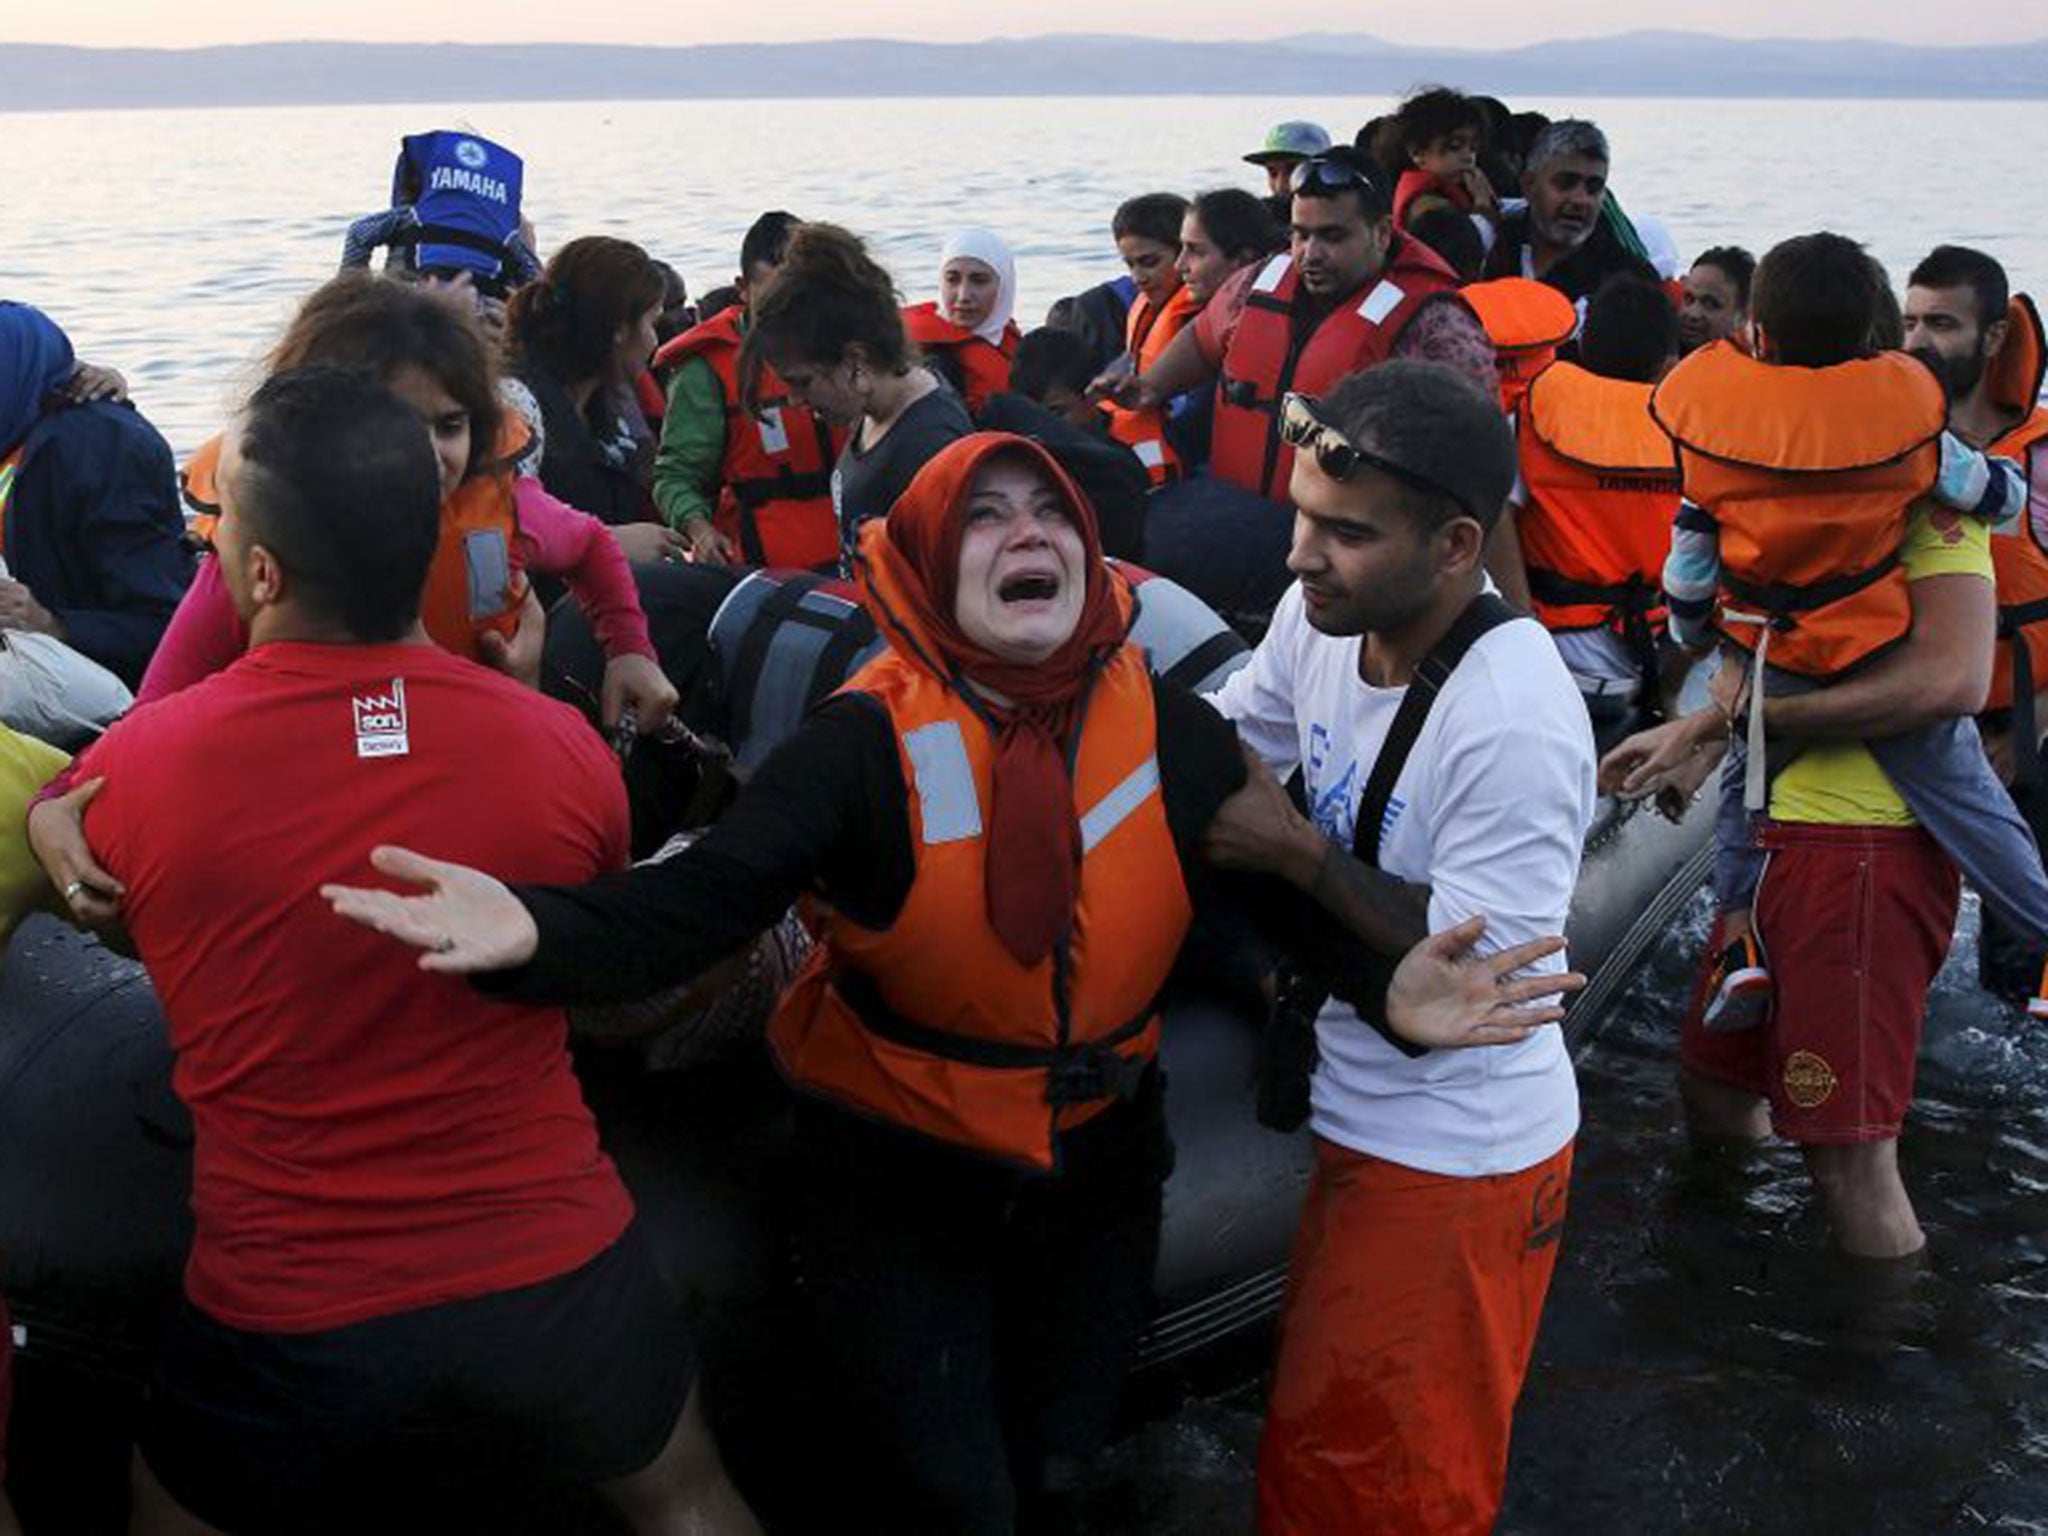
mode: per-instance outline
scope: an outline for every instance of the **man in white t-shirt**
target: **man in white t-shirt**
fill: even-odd
[[[1288,401],[1296,519],[1289,568],[1296,577],[1254,658],[1211,698],[1273,775],[1303,774],[1307,820],[1267,796],[1268,826],[1220,829],[1211,856],[1272,870],[1349,908],[1345,919],[1391,958],[1431,931],[1483,912],[1486,950],[1563,930],[1594,802],[1594,752],[1580,697],[1545,630],[1486,599],[1481,550],[1515,474],[1515,448],[1495,403],[1447,368],[1396,361],[1344,380],[1321,401]],[[1504,1483],[1510,1423],[1557,1252],[1578,1113],[1574,1076],[1558,1030],[1542,1029],[1517,1045],[1430,1054],[1397,1044],[1371,1016],[1378,1003],[1355,988],[1320,1009],[1310,1102],[1318,1165],[1297,1237],[1281,1349],[1258,1465],[1261,1536],[1489,1531]],[[1407,694],[1435,683],[1434,697],[1390,790],[1381,784],[1377,868],[1355,855],[1360,809]],[[1446,678],[1446,636],[1470,642]]]

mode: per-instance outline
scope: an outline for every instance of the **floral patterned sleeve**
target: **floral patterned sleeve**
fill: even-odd
[[[1392,356],[1442,363],[1466,375],[1490,397],[1497,397],[1499,387],[1493,345],[1477,319],[1461,304],[1430,302],[1414,313],[1395,342]]]

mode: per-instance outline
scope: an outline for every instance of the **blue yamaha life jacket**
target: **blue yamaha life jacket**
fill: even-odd
[[[447,129],[403,137],[393,183],[393,206],[411,204],[421,224],[412,234],[415,267],[422,271],[471,271],[481,287],[502,284],[506,276],[505,244],[519,229],[523,163],[518,155],[478,135]]]

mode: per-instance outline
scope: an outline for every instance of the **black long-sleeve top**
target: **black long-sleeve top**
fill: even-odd
[[[908,795],[889,717],[880,702],[855,692],[830,699],[766,760],[724,816],[690,849],[665,863],[645,865],[577,887],[514,886],[540,930],[536,957],[526,966],[479,980],[493,994],[562,1002],[613,1001],[642,996],[697,974],[776,921],[797,896],[814,890],[852,921],[876,929],[893,923],[910,891],[914,870]],[[1254,915],[1262,933],[1327,929],[1304,918],[1305,900],[1277,881],[1261,878],[1255,900],[1228,891],[1200,861],[1201,836],[1223,802],[1246,782],[1235,730],[1208,705],[1176,686],[1155,679],[1157,754],[1165,813],[1196,912],[1241,942],[1251,942],[1239,914]]]

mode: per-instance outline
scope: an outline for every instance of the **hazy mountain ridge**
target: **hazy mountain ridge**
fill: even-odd
[[[302,42],[171,50],[5,45],[10,77],[4,110],[490,100],[596,100],[850,96],[1336,95],[1400,93],[1422,82],[1445,81],[1511,98],[1578,96],[1712,96],[2048,98],[2048,39],[1993,47],[1936,48],[1867,41],[1752,40],[1655,30],[1494,51],[1397,45],[1363,34],[1306,34],[1260,42],[1178,42],[1125,36],[1065,34],[942,45],[879,39],[662,48],[572,44],[389,44]]]

